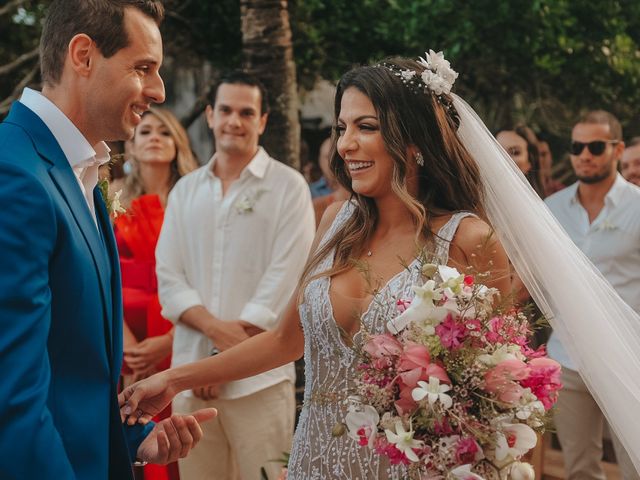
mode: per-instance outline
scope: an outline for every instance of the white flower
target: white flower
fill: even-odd
[[[478,356],[478,360],[482,363],[490,367],[492,367],[506,360],[525,360],[525,359],[520,346],[513,344],[500,345],[492,354],[483,354]]]
[[[535,480],[535,471],[532,465],[522,462],[515,462],[510,465],[509,474],[509,478],[512,480]]]
[[[537,440],[536,433],[528,426],[524,424],[517,424],[503,423],[496,435],[496,452],[495,456],[498,461],[502,461],[509,456],[515,460],[536,446]]]
[[[250,191],[243,194],[239,200],[234,205],[237,212],[241,214],[252,212],[255,205],[260,197],[266,190],[262,189],[258,189],[256,192]]]
[[[450,473],[453,477],[453,479],[458,480],[484,480],[484,478],[472,472],[471,471],[471,464],[466,464],[453,469]]]
[[[615,230],[619,227],[610,222],[608,218],[606,218],[601,224],[598,229],[598,230],[603,231],[610,231]]]
[[[436,282],[432,280],[427,280],[422,287],[414,286],[413,289],[416,294],[408,308],[397,317],[391,320],[387,324],[387,328],[391,333],[396,334],[403,330],[406,326],[413,322],[423,320],[427,318],[434,308],[434,301],[439,301],[442,297],[442,291],[436,288]]]
[[[454,268],[443,265],[438,267],[439,276],[442,280],[441,287],[445,289],[445,295],[452,296],[461,292],[462,287],[464,280],[464,276]],[[450,289],[448,293],[446,289]]]
[[[414,434],[413,430],[405,431],[404,427],[401,421],[399,419],[395,424],[395,432],[389,429],[385,429],[386,436],[389,443],[394,444],[397,449],[404,453],[409,460],[413,462],[418,462],[419,459],[413,449],[416,448],[421,448],[423,442],[413,439]]]
[[[110,202],[109,211],[115,219],[119,215],[125,213],[126,209],[121,205],[120,198],[122,194],[122,190],[120,189],[114,193],[113,197]]]
[[[424,83],[437,95],[444,93],[448,94],[459,74],[451,68],[449,61],[446,60],[442,52],[436,52],[430,50],[425,53],[425,58],[420,57],[418,63],[425,68],[421,76]]]
[[[404,80],[409,81],[416,75],[416,72],[412,70],[408,69],[400,72],[401,75]]]
[[[429,376],[429,383],[420,380],[416,383],[420,386],[412,389],[412,397],[417,403],[427,397],[428,403],[432,406],[437,400],[447,409],[451,407],[453,402],[451,397],[445,393],[451,389],[451,386],[447,384],[440,384],[439,379],[433,376]]]
[[[368,447],[372,448],[377,432],[377,428],[380,418],[376,409],[369,405],[363,405],[359,407],[351,405],[348,412],[345,417],[345,424],[346,422],[348,436],[356,440],[360,440],[359,430],[364,429],[368,439]]]
[[[537,399],[537,398],[532,392],[530,388],[525,388],[520,399],[519,403],[516,407],[516,417],[521,420],[528,420],[532,414],[544,414],[545,410],[543,403]]]

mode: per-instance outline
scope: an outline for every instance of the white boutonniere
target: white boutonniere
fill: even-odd
[[[110,195],[109,188],[109,182],[105,179],[99,180],[98,186],[107,209],[109,215],[113,218],[115,218],[122,214],[126,213],[126,209],[121,205],[120,198],[122,194],[122,190],[121,189]]]
[[[600,232],[601,231],[612,231],[617,229],[618,227],[609,221],[609,219],[608,218],[603,221],[599,227]]]
[[[248,191],[241,196],[239,200],[236,201],[235,206],[236,211],[240,214],[248,213],[252,212],[257,202],[262,195],[267,190],[263,189],[258,189],[254,191]]]

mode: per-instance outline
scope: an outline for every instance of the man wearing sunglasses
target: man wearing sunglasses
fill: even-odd
[[[624,151],[621,125],[613,115],[604,111],[591,111],[573,127],[570,148],[571,163],[578,181],[565,189],[547,198],[545,202],[572,239],[608,280],[618,293],[635,311],[640,312],[640,189],[626,181],[617,171],[617,165]],[[602,480],[606,478],[601,466],[604,417],[580,376],[557,336],[553,333],[548,343],[549,355],[563,365],[562,380],[564,387],[560,394],[554,420],[563,453],[565,468],[568,480]],[[623,480],[640,479],[621,443],[612,434],[612,439]]]

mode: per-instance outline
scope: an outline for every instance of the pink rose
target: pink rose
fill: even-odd
[[[509,359],[501,362],[491,369],[486,372],[484,377],[485,383],[484,389],[488,392],[496,394],[499,400],[504,402],[513,404],[520,400],[523,393],[523,387],[517,382],[525,378],[529,373],[529,367],[522,361],[515,359]]]
[[[399,355],[402,351],[402,345],[389,333],[373,336],[364,346],[365,351],[374,358],[379,358]]]

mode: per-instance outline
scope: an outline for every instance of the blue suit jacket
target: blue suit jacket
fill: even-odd
[[[41,119],[17,101],[0,127],[0,476],[2,480],[68,480],[132,479],[130,460],[150,428],[122,426],[116,396],[122,356],[122,314],[120,276],[114,237],[103,201],[97,189],[93,192],[99,229],[95,223],[75,176],[57,141]]]

